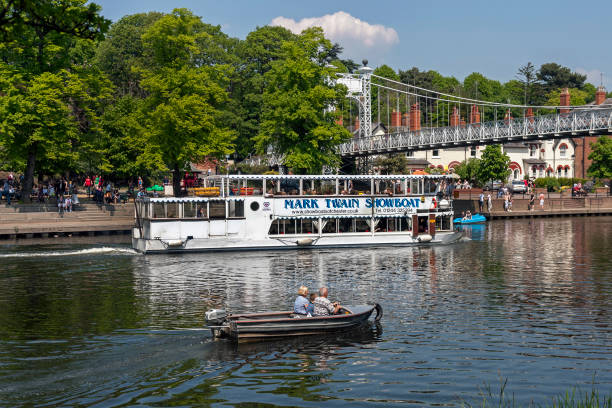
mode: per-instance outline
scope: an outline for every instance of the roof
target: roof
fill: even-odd
[[[430,163],[427,159],[417,158],[408,158],[407,161],[408,165],[419,165],[426,166],[430,164]]]
[[[506,148],[527,148],[527,145],[522,142],[513,142],[509,143],[503,144],[503,147]]]
[[[546,164],[546,161],[539,159],[533,158],[529,158],[527,159],[523,159],[524,163],[532,165],[533,164]]]

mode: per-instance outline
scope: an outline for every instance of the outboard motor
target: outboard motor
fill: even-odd
[[[205,317],[208,324],[209,325],[214,326],[218,326],[223,324],[227,316],[227,314],[225,310],[221,309],[213,309],[211,310],[210,310],[205,313]]]
[[[218,338],[225,337],[227,334],[228,325],[224,325],[227,314],[226,310],[220,309],[213,309],[205,312],[205,318],[207,322],[207,326],[211,329],[211,331],[213,338]]]

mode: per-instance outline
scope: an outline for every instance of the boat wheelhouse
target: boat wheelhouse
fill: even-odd
[[[166,197],[137,199],[135,203],[136,226],[133,231],[133,247],[142,253],[163,252],[244,250],[401,245],[452,243],[461,235],[453,230],[452,202],[437,195],[446,176],[421,175],[228,175],[205,178],[203,187],[193,189],[189,197]]]

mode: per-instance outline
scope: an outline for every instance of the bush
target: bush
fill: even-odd
[[[538,188],[546,188],[550,192],[557,191],[561,191],[561,187],[566,186],[570,187],[576,183],[580,183],[585,184],[587,180],[580,178],[567,178],[545,177],[535,179],[535,186]]]

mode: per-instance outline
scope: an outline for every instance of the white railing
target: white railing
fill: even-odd
[[[356,156],[406,150],[425,150],[453,146],[462,146],[470,144],[479,144],[502,143],[518,139],[523,139],[565,137],[591,132],[612,131],[612,109],[592,109],[588,110],[578,110],[564,114],[556,114],[480,123],[451,127],[430,128],[417,131],[407,131],[368,137],[354,138],[339,146],[340,156]]]

